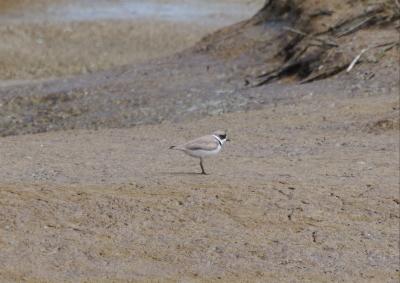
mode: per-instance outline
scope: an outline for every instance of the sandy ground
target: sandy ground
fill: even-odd
[[[2,138],[0,147],[2,159],[0,171],[1,186],[0,227],[0,279],[12,281],[98,281],[166,279],[199,282],[220,278],[226,281],[273,282],[330,282],[334,281],[357,282],[397,282],[399,260],[398,245],[399,206],[398,188],[399,144],[397,126],[387,119],[387,112],[398,113],[398,96],[394,94],[335,98],[324,96],[305,97],[299,101],[267,106],[262,110],[229,114],[178,124],[165,123],[159,126],[141,126],[130,129],[91,131],[72,131]],[[198,174],[200,169],[196,160],[168,149],[169,145],[209,132],[217,128],[227,128],[232,142],[227,144],[220,156],[206,161],[207,176]]]
[[[219,27],[214,23],[207,27],[190,23],[141,20],[139,27],[132,19],[59,22],[23,22],[20,17],[30,14],[22,8],[30,5],[32,14],[41,13],[49,1],[2,1],[0,21],[9,21],[0,27],[0,54],[2,86],[0,90],[0,231],[0,282],[398,282],[399,272],[399,84],[398,49],[369,51],[350,73],[309,84],[277,82],[257,88],[243,86],[246,71],[236,71],[250,62],[248,57],[239,57],[229,63],[224,56],[209,55],[191,49],[166,59],[143,60],[173,53],[196,41],[207,31]],[[227,129],[230,141],[220,155],[206,160],[205,165],[209,175],[201,176],[198,161],[179,152],[168,150],[169,146],[216,130]],[[354,37],[354,56],[367,45],[390,41],[398,34],[394,28],[381,31],[367,30]],[[243,36],[250,38],[269,38],[262,26]],[[48,81],[49,77],[86,73],[90,73],[67,79],[61,78]],[[223,3],[248,3],[245,1],[227,0]],[[115,69],[95,72],[111,66]],[[136,64],[116,67],[127,62]],[[40,77],[43,82],[31,82]]]
[[[140,62],[173,54],[192,45],[207,34],[229,24],[251,17],[263,4],[262,0],[245,1],[241,0],[207,1],[179,1],[175,0],[163,1],[122,1],[98,0],[94,3],[80,0],[68,1],[61,0],[53,1],[42,0],[40,1],[1,1],[0,6],[0,83],[25,80],[51,78],[90,73],[136,62]],[[157,9],[153,8],[154,5],[164,5]],[[125,3],[126,8],[120,3]],[[191,16],[185,16],[188,12]]]

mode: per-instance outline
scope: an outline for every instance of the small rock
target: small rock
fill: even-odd
[[[221,247],[217,246],[216,248],[215,246],[215,251],[220,254],[222,254],[224,251],[225,250]]]

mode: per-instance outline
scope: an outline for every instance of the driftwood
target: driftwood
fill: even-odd
[[[354,59],[350,64],[346,70],[346,72],[350,72],[353,68],[355,65],[359,60],[364,53],[370,49],[371,48],[365,48],[361,50],[361,51]]]
[[[378,19],[378,14],[384,11],[384,7],[381,5],[370,8],[355,17],[343,20],[327,30],[326,32],[328,32],[337,37],[341,37],[345,35],[348,35],[358,30],[363,27],[367,26]]]
[[[386,47],[383,51],[385,52],[391,49],[397,45],[399,45],[399,42],[387,42],[389,43],[384,43],[373,46],[366,48],[362,49],[360,53],[355,57],[346,70],[346,72],[350,72],[358,61],[359,61],[362,55],[368,51],[372,49],[382,47]]]
[[[374,19],[374,16],[367,17],[369,18],[364,19],[358,23],[355,24],[344,31],[341,32],[337,34],[337,37],[341,37],[352,33],[356,31],[362,27],[362,26],[366,25]]]
[[[287,76],[295,76],[299,78],[301,83],[305,83],[326,78],[334,75],[345,70],[349,73],[359,61],[363,54],[374,48],[381,47],[393,48],[399,42],[394,42],[379,44],[375,46],[363,48],[353,59],[346,48],[342,48],[338,42],[344,42],[340,39],[371,26],[384,24],[393,23],[400,18],[400,12],[392,12],[396,10],[400,11],[400,0],[393,0],[392,6],[386,6],[383,4],[367,7],[357,15],[340,20],[335,24],[317,33],[312,31],[310,22],[315,17],[321,16],[328,17],[334,12],[321,9],[309,13],[308,20],[304,20],[304,17],[299,17],[300,21],[294,21],[293,25],[281,28],[289,34],[293,35],[294,39],[282,48],[283,52],[280,57],[285,58],[280,65],[266,70],[256,77],[247,77],[247,84],[251,87],[257,87]],[[295,5],[293,1],[289,0],[285,2]],[[270,0],[269,3],[275,2]]]
[[[301,76],[307,77],[311,70],[315,68],[318,62],[320,62],[323,55],[326,51],[332,48],[336,48],[337,44],[333,43],[329,40],[321,38],[317,38],[313,36],[307,36],[298,47],[298,50],[291,56],[289,60],[276,69],[271,71],[264,75],[257,78],[258,80],[251,86],[255,87],[260,86],[278,78],[297,73]]]

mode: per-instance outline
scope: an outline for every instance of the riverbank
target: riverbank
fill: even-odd
[[[233,0],[215,1],[153,1],[98,1],[94,2],[80,1],[2,1],[0,8],[0,35],[2,39],[0,43],[0,84],[9,84],[13,81],[45,79],[92,73],[97,71],[163,57],[174,54],[194,44],[204,36],[222,27],[251,17],[261,6],[263,1],[237,1]]]

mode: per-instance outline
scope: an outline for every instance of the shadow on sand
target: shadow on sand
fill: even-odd
[[[184,175],[190,176],[194,176],[196,175],[203,176],[210,175],[208,174],[203,174],[200,172],[159,172],[164,175],[186,176]]]

